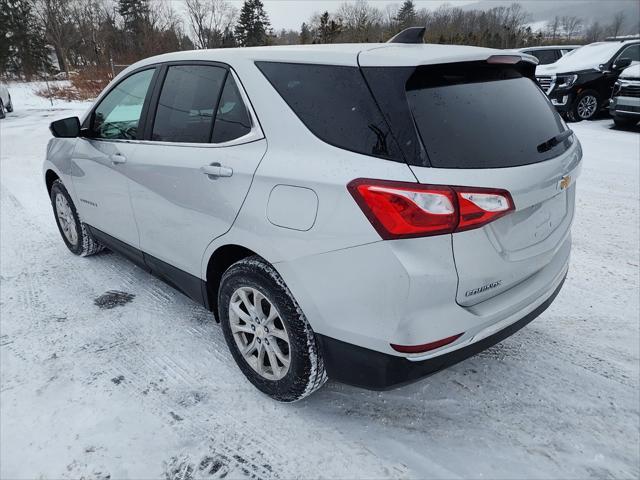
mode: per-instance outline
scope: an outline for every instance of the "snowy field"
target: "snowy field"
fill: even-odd
[[[411,386],[384,393],[371,392],[331,382],[310,398],[289,406],[270,401],[244,380],[227,350],[221,330],[206,310],[113,253],[81,259],[70,254],[59,237],[40,172],[51,120],[81,113],[89,104],[57,103],[52,107],[25,88],[12,87],[16,112],[0,122],[0,235],[1,313],[0,478],[243,478],[571,478],[636,478],[640,475],[639,360],[639,184],[640,138],[638,132],[614,130],[610,119],[572,124],[584,148],[584,168],[579,181],[572,264],[565,286],[553,305],[531,325],[488,351]],[[109,309],[97,306],[94,300],[112,289],[135,295],[128,304]]]

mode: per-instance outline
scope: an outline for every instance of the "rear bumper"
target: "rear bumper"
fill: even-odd
[[[386,390],[419,380],[464,360],[496,344],[515,333],[532,321],[547,309],[561,290],[565,276],[549,297],[532,311],[513,323],[490,335],[463,347],[419,362],[371,350],[318,334],[317,338],[322,350],[324,363],[329,378],[351,385],[374,390]]]

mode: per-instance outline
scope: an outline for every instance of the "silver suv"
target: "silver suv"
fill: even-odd
[[[146,59],[124,70],[105,90],[84,117],[54,121],[43,174],[62,238],[72,253],[85,256],[108,247],[160,277],[215,314],[239,368],[257,388],[279,401],[295,401],[313,392],[329,378],[372,389],[386,389],[424,377],[488,348],[523,327],[548,307],[558,293],[568,270],[577,178],[582,156],[580,144],[536,84],[533,57],[474,47],[390,43],[252,48],[179,52]]]

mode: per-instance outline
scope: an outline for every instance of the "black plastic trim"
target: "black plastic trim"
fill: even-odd
[[[424,44],[424,36],[426,32],[426,27],[410,27],[403,30],[386,42],[388,43],[411,44]]]
[[[111,250],[123,256],[141,268],[150,273],[150,268],[145,263],[143,253],[139,250],[120,240],[113,237],[90,225],[87,225],[91,233],[97,241]]]
[[[210,310],[208,298],[206,281],[194,276],[138,249],[109,235],[94,227],[87,225],[92,234],[99,242],[113,251],[123,256],[144,270],[150,273],[201,305]]]
[[[498,343],[518,331],[536,318],[548,308],[560,291],[565,278],[547,300],[526,316],[496,333],[475,343],[454,351],[420,362],[412,362],[405,358],[382,353],[361,347],[319,334],[316,337],[321,347],[325,367],[329,378],[355,386],[373,390],[386,390],[398,387],[421,379],[462,361]]]

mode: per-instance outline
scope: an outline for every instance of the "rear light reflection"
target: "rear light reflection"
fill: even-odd
[[[347,188],[371,223],[383,239],[409,238],[444,234],[478,228],[514,210],[514,205],[510,194],[504,190],[483,188],[417,184],[413,183],[367,179],[356,179],[349,183]]]
[[[464,332],[459,334],[439,340],[434,342],[418,345],[414,345],[410,346],[391,344],[391,347],[395,350],[402,353],[422,353],[433,350],[452,343],[459,338],[464,334]]]

